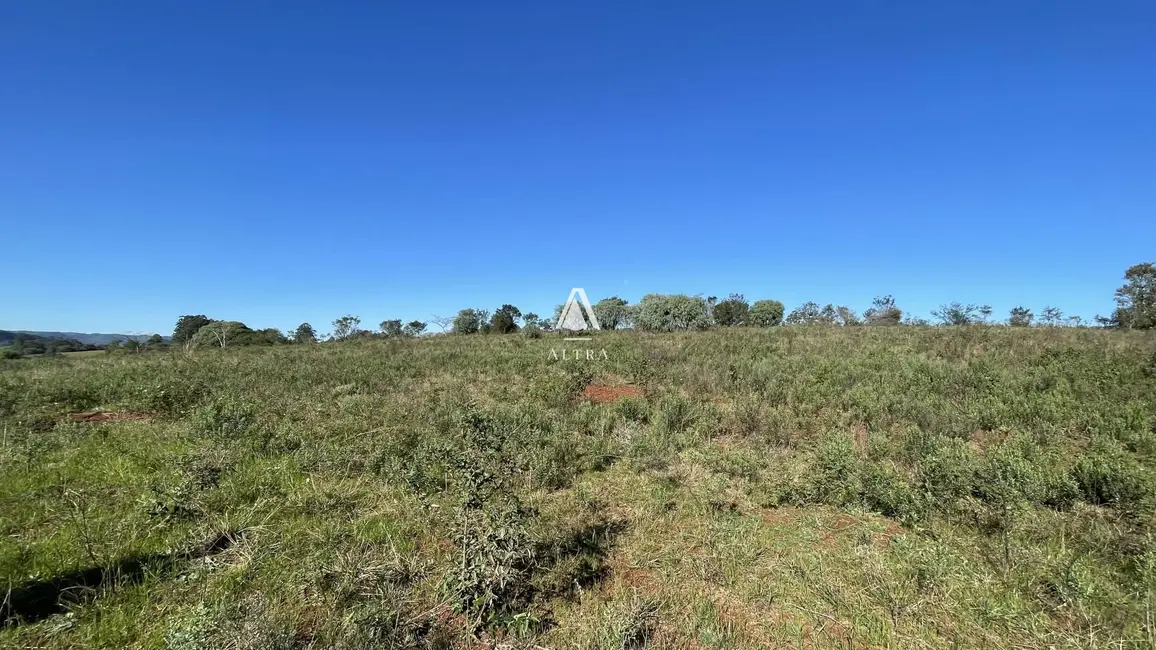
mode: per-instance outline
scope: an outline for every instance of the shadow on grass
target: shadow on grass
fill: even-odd
[[[129,556],[111,565],[81,569],[46,580],[32,581],[7,589],[0,604],[0,613],[3,617],[2,627],[32,623],[67,611],[71,605],[92,600],[104,589],[136,584],[147,575],[166,576],[178,571],[189,562],[221,553],[243,538],[244,531],[222,532],[194,548],[176,552]]]
[[[550,598],[559,597],[572,601],[579,593],[600,584],[610,574],[606,560],[616,540],[628,527],[627,522],[602,520],[573,530],[541,547],[538,554],[544,568],[544,575],[537,586],[540,595]]]

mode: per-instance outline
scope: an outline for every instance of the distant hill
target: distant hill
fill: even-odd
[[[40,331],[26,331],[22,330],[12,331],[0,330],[0,345],[10,344],[16,334],[26,334],[42,338],[53,339],[74,340],[87,345],[104,345],[115,340],[123,341],[130,337],[124,334],[66,332]],[[167,343],[171,337],[165,335],[164,339]],[[147,334],[140,338],[147,338]]]

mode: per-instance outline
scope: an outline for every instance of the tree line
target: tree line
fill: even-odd
[[[732,294],[724,299],[680,294],[647,294],[635,305],[615,295],[592,304],[592,311],[602,330],[632,329],[663,332],[699,330],[717,327],[837,326],[1002,325],[1013,327],[1095,326],[1128,329],[1149,329],[1156,325],[1156,264],[1136,264],[1125,271],[1125,284],[1115,291],[1116,308],[1109,317],[1097,316],[1091,321],[1064,314],[1058,307],[1046,306],[1037,313],[1027,306],[1014,306],[1003,320],[996,320],[991,306],[956,302],[943,304],[931,312],[932,320],[906,315],[891,295],[876,297],[862,315],[848,306],[807,302],[786,313],[784,303],[769,298],[750,302],[741,294]],[[299,344],[360,339],[394,339],[419,337],[427,331],[428,323],[421,321],[383,320],[375,330],[361,328],[361,318],[349,314],[332,321],[332,334],[320,334],[307,321],[286,334],[275,328],[253,330],[241,322],[216,320],[200,315],[184,315],[178,320],[170,344],[185,347],[227,347],[261,345]],[[546,318],[508,303],[493,310],[466,307],[452,317],[435,316],[430,320],[448,335],[505,334],[520,332],[532,338],[553,330],[564,306],[558,304],[552,318]],[[141,345],[159,347],[164,344],[157,338]]]
[[[52,338],[22,333],[0,332],[0,359],[15,359],[27,356],[51,356],[67,352],[99,350],[102,346],[83,343],[74,339]]]

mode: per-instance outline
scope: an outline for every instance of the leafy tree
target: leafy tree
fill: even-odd
[[[985,307],[990,315],[990,307],[954,302],[942,305],[936,310],[932,310],[932,316],[939,320],[941,325],[954,325],[958,326],[974,324],[982,322]]]
[[[298,344],[317,343],[318,339],[317,335],[313,327],[307,322],[302,322],[296,329],[292,337],[293,342]]]
[[[360,329],[360,318],[352,315],[347,315],[333,321],[334,332],[333,336],[336,340],[341,341],[349,340],[358,336]]]
[[[407,337],[416,337],[421,335],[425,331],[427,324],[421,321],[414,320],[406,324],[403,330],[403,335]]]
[[[864,324],[874,326],[896,326],[900,324],[902,319],[903,311],[896,306],[894,298],[890,295],[875,297],[872,302],[872,306],[864,312]]]
[[[632,311],[627,301],[617,296],[613,296],[599,301],[591,307],[601,329],[608,330],[615,330],[624,328],[630,325]]]
[[[1144,263],[1130,266],[1125,273],[1125,284],[1115,291],[1117,307],[1112,317],[1118,327],[1133,329],[1150,329],[1156,326],[1156,266],[1152,263]]]
[[[165,342],[160,334],[154,334],[145,341],[145,345],[148,349],[159,350],[167,347]]]
[[[105,347],[105,351],[110,354],[117,351],[121,349],[121,341],[116,339],[115,339],[108,342]]]
[[[749,319],[751,325],[759,327],[772,327],[781,325],[783,320],[784,312],[784,305],[780,302],[776,300],[758,300],[749,309]]]
[[[458,334],[474,334],[479,332],[487,314],[484,310],[472,309],[461,309],[453,321],[452,328],[453,333]]]
[[[791,312],[784,321],[788,325],[807,325],[830,324],[833,322],[834,314],[834,308],[828,304],[826,310],[820,308],[818,304],[812,301],[808,301]]]
[[[176,324],[171,340],[174,345],[178,345],[183,344],[191,340],[200,329],[214,321],[203,315],[184,315],[179,318]]]
[[[190,341],[194,347],[219,347],[223,348],[240,344],[252,331],[243,323],[235,321],[214,321],[200,328]],[[127,340],[125,346],[130,345]]]
[[[288,339],[284,335],[278,328],[264,328],[264,329],[253,331],[247,336],[247,340],[241,341],[238,344],[245,345],[278,345],[287,343]]]
[[[495,333],[500,334],[505,334],[518,331],[517,319],[521,318],[522,314],[518,308],[509,304],[505,304],[498,308],[494,313],[490,321],[490,330]]]
[[[1018,306],[1011,309],[1008,320],[1008,325],[1014,327],[1026,327],[1031,326],[1034,316],[1031,310],[1022,306]]]
[[[379,326],[382,335],[387,338],[399,338],[403,336],[403,330],[402,321],[398,319],[382,321]]]
[[[1040,322],[1043,326],[1052,327],[1057,327],[1061,325],[1063,321],[1063,312],[1058,308],[1050,306],[1047,306],[1041,311]]]
[[[729,327],[740,326],[749,324],[750,318],[750,307],[743,294],[731,294],[728,298],[714,305],[713,312],[715,323],[722,327]]]
[[[677,331],[708,328],[711,323],[707,301],[700,296],[647,294],[639,303],[634,319],[637,327],[644,330],[661,331]]]

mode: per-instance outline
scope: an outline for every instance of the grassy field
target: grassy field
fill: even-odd
[[[561,340],[471,336],[217,351],[0,361],[0,588],[5,589],[0,648],[365,648],[369,647],[722,648],[1156,648],[1156,337],[1076,328],[897,328],[744,329],[675,335],[603,334],[596,339],[607,358],[552,360]],[[639,387],[645,394],[602,404],[582,397],[589,384]],[[97,409],[138,414],[144,419],[76,421],[69,414]]]

